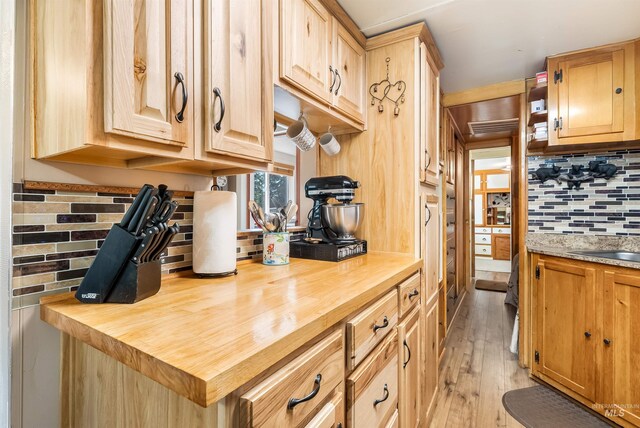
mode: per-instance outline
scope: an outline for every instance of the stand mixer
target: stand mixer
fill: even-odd
[[[358,240],[354,235],[360,223],[364,205],[360,203],[352,203],[355,196],[355,189],[360,188],[360,183],[346,176],[312,177],[305,185],[305,196],[313,200],[314,204],[308,215],[307,236],[304,241],[292,242],[291,247],[291,256],[295,257],[336,261],[366,253],[366,241]],[[340,203],[331,205],[328,201],[333,197]]]

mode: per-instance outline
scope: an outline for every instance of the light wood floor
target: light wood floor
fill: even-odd
[[[505,293],[477,290],[471,287],[462,303],[458,314],[450,327],[445,350],[440,366],[439,388],[435,411],[431,426],[437,428],[444,427],[461,428],[476,427],[480,428],[495,427],[518,427],[522,426],[505,411],[501,399],[505,391],[536,385],[528,376],[527,371],[519,367],[515,355],[509,352],[513,322],[515,317],[515,308],[503,304]]]

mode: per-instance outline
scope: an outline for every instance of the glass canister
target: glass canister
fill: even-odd
[[[263,264],[268,265],[289,265],[290,236],[290,232],[274,232],[272,233],[263,233]]]

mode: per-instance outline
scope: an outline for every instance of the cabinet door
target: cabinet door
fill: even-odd
[[[474,225],[485,225],[484,206],[484,193],[480,193],[478,194],[474,194]]]
[[[420,133],[420,137],[421,151],[420,149],[421,168],[420,173],[421,181],[434,186],[438,185],[439,159],[438,134],[439,92],[439,84],[438,73],[433,71],[427,60],[427,49],[425,43],[420,43],[420,71],[421,75],[420,80],[421,88],[420,92],[421,100],[421,113],[420,118],[421,124]]]
[[[424,410],[421,412],[429,420],[431,412],[435,409],[435,399],[438,386],[439,352],[439,320],[440,312],[438,303],[439,298],[435,297],[427,306],[423,318],[423,333],[422,335],[424,342],[422,347],[423,351],[423,367],[424,367],[422,400]]]
[[[424,264],[423,268],[423,272],[425,280],[425,301],[429,301],[437,293],[438,285],[439,261],[439,251],[441,243],[440,232],[439,217],[438,213],[440,208],[437,197],[422,194],[422,218],[421,255]]]
[[[280,0],[280,69],[281,77],[305,91],[330,104],[333,99],[333,93],[329,90],[334,76],[330,70],[332,55],[331,41],[332,37],[332,17],[319,0]]]
[[[334,96],[333,103],[339,110],[352,117],[360,122],[364,123],[365,105],[365,51],[348,32],[334,17],[333,20],[333,47],[335,58],[332,62],[336,75],[333,91]]]
[[[205,2],[205,141],[206,151],[226,154],[258,160],[269,161],[272,157],[272,140],[273,94],[270,63],[268,59],[271,43],[269,37],[270,31],[263,18],[265,11],[269,4],[266,0],[215,0]]]
[[[541,257],[538,263],[539,273],[536,289],[536,349],[539,361],[534,363],[535,368],[542,374],[590,400],[594,400],[595,348],[596,339],[595,324],[596,305],[595,300],[595,269],[575,265],[571,260],[555,259],[548,259]]]
[[[624,98],[626,94],[624,87],[624,50],[620,49],[615,51],[577,55],[558,63],[557,70],[562,72],[562,78],[557,82],[558,100],[558,138],[614,133],[624,131]]]
[[[640,409],[631,405],[640,403],[640,389],[637,380],[640,369],[640,334],[640,278],[636,275],[627,275],[619,273],[604,271],[604,321],[603,340],[609,340],[608,346],[604,341],[604,368],[603,372],[604,390],[604,403],[615,405],[618,409],[613,409],[615,414],[640,427]]]
[[[491,173],[486,175],[486,180],[485,182],[486,190],[491,191],[500,190],[504,190],[509,191],[510,187],[510,173]]]
[[[421,393],[420,395],[422,382],[421,375],[421,352],[420,333],[421,329],[419,320],[420,308],[416,308],[398,327],[399,377],[399,394],[398,403],[400,427],[405,428],[413,428],[418,426],[420,421]]]
[[[510,252],[511,246],[510,235],[502,234],[493,234],[491,243],[492,247],[492,258],[496,260],[510,260],[511,256]]]
[[[105,0],[104,5],[104,106],[105,132],[119,134],[141,139],[176,145],[187,145],[192,138],[194,109],[192,99],[192,58],[193,0],[161,1],[134,0],[130,1]]]

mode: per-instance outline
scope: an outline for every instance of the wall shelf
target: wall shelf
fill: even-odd
[[[542,111],[536,112],[535,113],[531,113],[528,122],[528,126],[532,126],[536,123],[545,122],[547,121],[548,113],[547,109]]]

